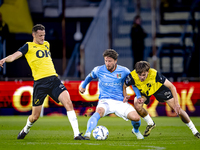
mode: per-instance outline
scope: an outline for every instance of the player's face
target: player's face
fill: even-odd
[[[148,75],[148,72],[142,72],[144,73],[138,74],[138,75],[141,82],[145,81]]]
[[[45,30],[36,30],[38,31],[33,33],[34,41],[36,44],[43,44],[44,43],[45,35]]]
[[[112,59],[114,58],[108,57],[104,57],[104,59],[107,70],[112,71],[114,71],[117,61],[117,60]]]

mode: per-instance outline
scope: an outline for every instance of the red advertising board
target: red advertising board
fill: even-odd
[[[16,81],[18,82],[12,81],[0,81],[0,115],[27,115],[31,113],[32,98],[33,88],[33,81]],[[95,107],[98,101],[98,97],[99,93],[98,88],[98,81],[93,81],[87,86],[85,94],[79,94],[78,88],[82,81],[62,81],[68,90],[70,94],[71,99],[73,102],[75,110],[78,115],[89,115],[95,111]],[[174,82],[173,84],[175,85],[178,93],[178,98],[182,109],[186,111],[191,116],[200,116],[200,86],[199,82],[190,82],[186,83],[182,82]],[[152,95],[150,104],[143,106],[147,109],[151,116],[177,116],[166,103],[159,103]],[[63,106],[54,102],[49,96],[47,96],[43,105],[44,107],[44,115],[57,114],[65,114],[66,112]],[[131,97],[129,101],[132,105],[135,94],[131,87],[127,87],[127,92]]]

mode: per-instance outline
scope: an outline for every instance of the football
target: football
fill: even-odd
[[[104,126],[98,126],[94,128],[93,133],[93,137],[97,140],[106,140],[108,137],[109,133],[108,129]]]

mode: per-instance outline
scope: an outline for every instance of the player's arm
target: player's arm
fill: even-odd
[[[138,99],[141,98],[141,94],[139,90],[135,85],[135,82],[130,73],[126,78],[124,83],[125,85],[124,84],[125,87],[132,86],[133,89]]]
[[[128,101],[130,97],[127,93],[126,90],[127,87],[125,83],[124,82],[123,89],[123,94],[124,98],[123,101],[124,103]]]
[[[88,74],[84,81],[83,81],[79,87],[79,92],[83,94],[85,91],[85,89],[88,83],[89,83],[93,80],[91,79],[96,79],[97,78],[98,70],[99,67],[98,66],[94,68],[90,74]]]
[[[3,69],[3,65],[6,61],[6,63],[14,62],[13,61],[19,58],[23,55],[22,52],[18,51],[0,60],[0,65]]]
[[[27,53],[28,49],[28,44],[24,44],[21,48],[17,49],[19,50],[14,53],[6,57],[1,60],[0,61],[0,66],[3,67],[3,65],[5,62],[8,63],[12,62],[17,59],[21,57],[25,54]]]
[[[92,79],[91,74],[88,74],[88,75],[83,82],[79,87],[79,92],[83,94],[85,91],[85,87],[86,89],[87,84],[91,82],[93,78]]]
[[[180,104],[179,106],[177,91],[175,86],[167,79],[165,79],[164,85],[170,89],[174,98],[175,106],[175,110],[179,115],[180,108]]]
[[[159,73],[157,73],[156,80],[156,82],[160,82],[161,83],[170,89],[170,91],[171,91],[174,98],[175,106],[175,111],[178,115],[180,110],[180,105],[179,105],[177,92],[176,88],[166,77]]]

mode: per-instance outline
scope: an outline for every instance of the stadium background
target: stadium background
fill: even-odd
[[[120,54],[118,62],[132,70],[132,62],[130,42],[130,29],[133,19],[136,14],[140,14],[143,20],[142,25],[149,36],[145,40],[145,55],[144,59],[149,61],[153,67],[170,79],[176,87],[179,95],[179,100],[182,108],[191,116],[200,116],[200,87],[199,83],[200,79],[200,46],[198,41],[200,40],[200,5],[199,0],[194,0],[190,1],[184,0],[154,0],[150,1],[142,0],[62,0],[1,0],[0,12],[2,12],[3,18],[9,25],[10,32],[9,37],[6,42],[6,55],[13,53],[27,41],[32,41],[31,30],[34,24],[41,23],[46,27],[46,40],[50,42],[52,58],[57,72],[69,91],[77,114],[80,115],[89,115],[94,112],[98,97],[98,88],[96,80],[88,86],[88,92],[84,95],[80,95],[78,91],[78,86],[84,78],[91,70],[95,66],[103,64],[102,52],[108,48],[113,48]],[[0,76],[0,115],[29,115],[31,112],[31,98],[33,82],[30,69],[24,57],[12,63],[6,65],[4,70]],[[152,97],[152,101],[147,107],[151,116],[176,116],[165,103],[159,103]],[[48,96],[44,104],[44,115],[61,115],[66,114],[65,109],[60,105],[53,102]],[[129,103],[133,104],[134,93],[132,89],[128,89],[128,92],[131,96]],[[79,35],[74,36],[77,31]]]

